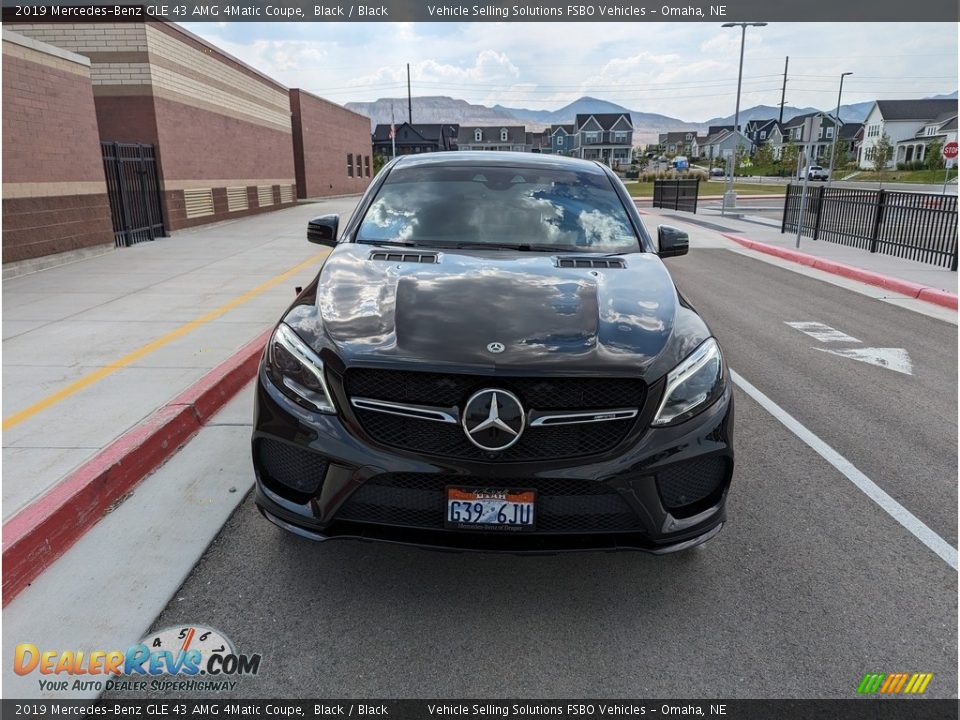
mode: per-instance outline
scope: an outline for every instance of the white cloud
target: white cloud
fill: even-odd
[[[386,23],[259,25],[246,23],[190,25],[190,29],[288,86],[305,88],[338,102],[375,100],[380,97],[403,97],[406,93],[406,64],[410,62],[414,95],[448,95],[472,102],[553,110],[587,93],[637,110],[697,121],[734,112],[741,35],[738,29],[724,29],[713,23]],[[844,84],[844,103],[876,99],[931,95],[957,89],[957,29],[949,24],[869,23],[859,25],[820,23],[772,23],[766,27],[747,29],[741,107],[779,104],[784,56],[791,56],[787,98],[789,105],[832,108],[836,102],[837,78],[842,70],[856,73]]]

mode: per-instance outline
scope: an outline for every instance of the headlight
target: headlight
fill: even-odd
[[[280,324],[271,338],[267,348],[266,363],[266,370],[270,378],[282,392],[300,405],[312,410],[331,414],[336,412],[324,379],[323,363],[316,353],[303,342],[289,326]]]
[[[719,346],[713,338],[709,338],[669,373],[663,399],[652,423],[656,427],[685,421],[707,407],[720,397],[724,389],[724,368]]]

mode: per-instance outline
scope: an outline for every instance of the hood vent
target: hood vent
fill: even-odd
[[[625,263],[622,259],[616,258],[595,258],[573,257],[557,257],[557,267],[564,268],[595,268],[622,269],[626,267]]]
[[[370,254],[370,260],[380,261],[434,264],[438,263],[438,256],[434,253],[396,252],[380,251],[375,251]]]

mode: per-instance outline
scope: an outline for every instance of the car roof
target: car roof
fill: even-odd
[[[597,162],[549,154],[500,151],[450,151],[398,156],[395,168],[437,166],[492,166],[522,168],[554,169],[599,174],[604,174],[604,167]]]

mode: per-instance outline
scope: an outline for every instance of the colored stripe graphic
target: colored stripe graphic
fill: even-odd
[[[877,673],[866,673],[855,691],[859,694],[923,694],[933,677],[933,673],[895,673],[891,674]]]

